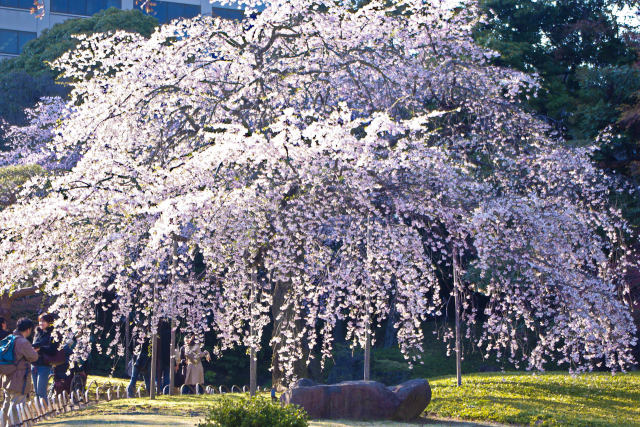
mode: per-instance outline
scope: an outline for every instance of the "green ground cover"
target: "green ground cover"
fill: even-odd
[[[592,373],[573,376],[566,373],[555,372],[540,374],[511,372],[507,373],[473,374],[463,376],[463,386],[459,388],[455,386],[455,378],[451,377],[442,378],[431,381],[433,396],[432,401],[427,410],[429,414],[451,418],[528,425],[597,426],[640,426],[640,372],[612,375],[608,373]]]
[[[475,424],[447,421],[452,419],[490,423],[532,425],[593,426],[640,426],[640,372],[612,375],[608,373],[595,373],[572,376],[566,373],[557,372],[538,374],[515,372],[501,373],[471,374],[463,376],[463,387],[455,387],[455,378],[451,376],[430,379],[433,397],[421,425],[455,425],[466,426]],[[130,417],[138,417],[135,425],[155,425],[146,421],[166,421],[171,417],[181,418],[181,425],[195,425],[203,416],[207,408],[219,395],[189,396],[158,396],[156,400],[142,399],[124,399],[101,403],[47,422],[45,425],[100,425],[101,421],[116,426],[121,419],[126,426]],[[397,427],[410,425],[398,423],[358,423],[343,421],[315,421],[310,424],[314,427],[335,427],[381,425]],[[101,383],[109,382],[126,384],[126,380],[91,377]]]

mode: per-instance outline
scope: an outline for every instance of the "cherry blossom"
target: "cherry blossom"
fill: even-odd
[[[45,196],[26,197],[0,214],[0,285],[6,290],[34,283],[55,297],[52,309],[60,313],[59,332],[79,335],[77,358],[90,352],[90,334],[99,332],[95,308],[108,306],[117,318],[134,319],[133,334],[141,344],[165,317],[179,321],[181,329],[199,334],[213,329],[223,350],[239,344],[258,352],[266,324],[275,322],[271,344],[287,379],[295,378],[295,363],[330,358],[336,324],[345,322],[350,344],[362,348],[394,307],[400,348],[409,362],[419,362],[423,339],[421,322],[441,312],[452,256],[459,258],[465,320],[484,327],[478,345],[535,370],[554,360],[580,370],[603,364],[612,371],[628,367],[635,333],[628,310],[617,294],[624,284],[626,221],[608,202],[617,185],[591,165],[589,148],[568,149],[548,127],[518,106],[520,93],[537,89],[535,77],[489,64],[495,53],[476,46],[471,36],[477,10],[473,1],[455,10],[438,1],[394,3],[375,0],[356,10],[345,4],[319,0],[271,1],[261,13],[240,22],[201,17],[161,26],[149,39],[123,32],[80,37],[79,47],[55,62],[74,87],[53,132],[45,133],[47,150],[75,155],[72,165],[49,181]],[[478,289],[491,299],[483,314],[469,304],[469,293]],[[107,351],[123,352],[116,332]],[[465,279],[472,270],[481,272],[481,284]],[[203,257],[204,271],[195,274],[196,257]]]

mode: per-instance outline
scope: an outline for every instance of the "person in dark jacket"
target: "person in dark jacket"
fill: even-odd
[[[10,333],[8,329],[6,320],[4,317],[0,317],[0,341],[7,337]]]
[[[33,365],[32,370],[32,377],[36,395],[45,399],[47,398],[47,388],[49,377],[52,372],[52,367],[45,362],[43,356],[46,355],[53,356],[57,351],[57,343],[52,341],[52,338],[54,315],[46,313],[39,316],[39,326],[36,330],[33,342],[33,347],[38,349],[39,356],[37,360]]]

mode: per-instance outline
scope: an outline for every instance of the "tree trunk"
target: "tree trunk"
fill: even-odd
[[[125,365],[125,371],[129,370],[128,369],[131,358],[131,351],[130,347],[131,343],[130,330],[129,318],[127,317],[126,316],[124,320],[125,324]]]
[[[257,387],[257,361],[255,348],[252,342],[250,349],[250,383],[249,381],[250,396],[255,396]],[[251,274],[252,287],[251,292],[250,324],[250,337],[252,341],[255,337],[254,326],[255,321],[254,314],[254,303],[256,299],[257,273],[255,272]]]
[[[281,283],[275,283],[274,286],[271,312],[273,321],[273,328],[272,337],[279,336],[283,321],[280,316],[287,318],[286,313],[282,313],[281,309],[284,302],[285,296],[289,285]],[[272,386],[278,390],[283,390],[286,386],[283,381],[284,379],[284,373],[281,368],[278,356],[278,347],[276,344],[272,349],[271,369],[272,373]],[[305,378],[309,377],[309,368],[304,360],[297,361],[294,365],[294,375],[298,378]],[[308,347],[306,342],[301,342],[302,349],[305,356],[311,351]],[[302,321],[298,321],[293,327],[298,331],[302,329]]]

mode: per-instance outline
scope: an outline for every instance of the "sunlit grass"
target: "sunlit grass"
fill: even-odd
[[[432,401],[425,414],[430,419],[423,422],[437,424],[436,418],[440,418],[522,425],[603,426],[640,426],[640,372],[622,374],[594,373],[573,376],[567,373],[559,372],[539,374],[516,372],[473,374],[463,376],[463,387],[455,387],[455,377],[443,377],[430,380],[433,393]],[[210,406],[221,395],[186,395],[182,396],[159,396],[153,401],[147,398],[123,399],[100,403],[57,419],[64,421],[81,420],[85,417],[112,416],[138,414],[155,414],[184,417],[196,424]],[[372,424],[344,421],[314,421],[310,424],[315,427],[344,426],[363,426]],[[95,380],[102,385],[106,383],[127,385],[127,380],[90,376],[88,381]],[[240,398],[244,394],[226,394],[233,398]],[[398,426],[403,424],[389,422],[381,425]]]
[[[608,373],[592,373],[573,376],[566,373],[555,372],[541,374],[509,372],[509,373],[472,374],[463,377],[463,385],[459,389],[455,384],[455,378],[451,377],[431,381],[433,396],[426,413],[436,416],[470,420],[518,424],[578,426],[640,426],[640,376],[638,372],[612,375]]]

